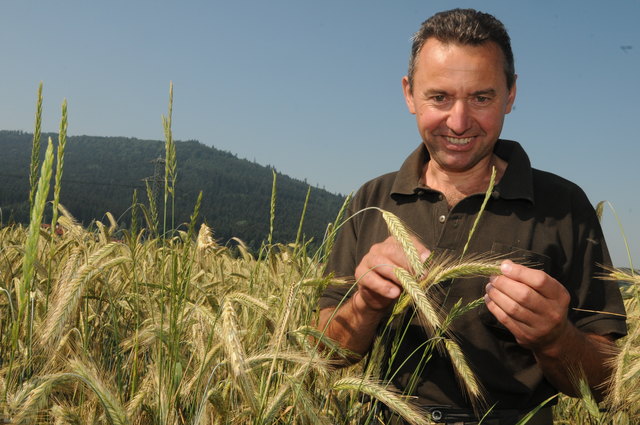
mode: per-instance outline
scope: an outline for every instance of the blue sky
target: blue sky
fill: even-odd
[[[128,1],[92,2],[73,0],[53,2],[24,0],[2,2],[0,17],[0,55],[2,62],[0,85],[0,129],[32,130],[38,82],[44,81],[44,131],[57,131],[62,99],[69,103],[69,133],[162,139],[161,115],[166,113],[169,83],[174,82],[174,137],[179,140],[194,139],[257,162],[275,166],[279,171],[337,193],[349,193],[366,180],[398,168],[404,158],[420,141],[414,122],[403,101],[400,82],[405,73],[411,36],[425,18],[437,11],[457,7],[474,7],[498,16],[509,30],[515,54],[518,90],[514,111],[507,117],[502,136],[522,142],[536,167],[562,175],[581,185],[594,204],[605,199],[612,204],[624,228],[636,267],[640,264],[640,198],[638,187],[640,172],[640,46],[640,1],[444,1],[309,0],[265,1]],[[612,211],[606,210],[603,225],[616,266],[627,266],[626,251]]]

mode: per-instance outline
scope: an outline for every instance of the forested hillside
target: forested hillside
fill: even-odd
[[[176,142],[177,164],[176,199],[174,223],[178,226],[189,221],[199,192],[203,192],[199,221],[205,221],[214,231],[214,238],[223,243],[235,236],[256,249],[269,233],[269,223],[273,168],[260,165],[194,141]],[[164,142],[118,137],[75,136],[67,138],[62,181],[61,202],[78,221],[88,226],[94,219],[103,220],[106,212],[111,212],[122,226],[128,226],[131,220],[132,193],[137,189],[138,203],[149,204],[145,180],[152,189],[156,181],[159,185],[158,207],[162,221],[164,165],[156,160],[164,158]],[[0,131],[0,220],[3,225],[10,221],[28,222],[29,167],[33,135],[15,131]],[[273,241],[290,242],[295,239],[309,185],[277,172],[277,197]],[[333,220],[343,201],[343,197],[312,187],[302,231],[308,239],[321,240],[328,223]],[[42,159],[48,136],[56,143],[57,134],[42,134]]]

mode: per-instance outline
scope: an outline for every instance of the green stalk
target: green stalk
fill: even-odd
[[[66,144],[67,128],[67,103],[65,99],[62,104],[62,115],[58,140],[56,169],[55,176],[54,195],[51,227],[52,235],[54,235],[58,216],[58,207],[60,199],[61,181],[64,165],[64,156]]]
[[[42,103],[43,99],[42,94],[43,83],[40,81],[38,92],[35,120],[35,126],[32,144],[32,149],[30,165],[30,193],[29,197],[30,209],[32,211],[34,202],[37,187],[36,187],[38,176],[38,172],[40,149],[41,123],[42,111]]]
[[[168,202],[169,194],[171,197],[171,230],[174,230],[175,210],[175,186],[177,167],[175,143],[172,136],[172,132],[171,128],[172,124],[173,85],[173,84],[171,82],[170,87],[168,111],[167,117],[163,116],[162,120],[165,138],[165,177],[164,181],[165,185],[164,190],[164,230],[165,236],[167,231],[167,216]]]
[[[156,199],[154,192],[152,188],[149,184],[148,180],[145,180],[146,191],[149,204],[149,214],[145,214],[145,218],[147,219],[147,223],[150,232],[153,237],[157,236],[158,230],[158,211]],[[143,214],[145,211],[143,209]]]
[[[273,177],[272,186],[272,191],[270,207],[270,229],[268,237],[269,250],[273,242],[274,222],[275,218],[276,196],[276,174],[275,170],[272,170]]]
[[[170,82],[168,114],[162,117],[162,121],[165,139],[165,165],[164,188],[163,227],[163,246],[166,246],[166,237],[168,229],[167,217],[169,202],[169,196],[171,196],[171,221],[170,230],[174,230],[176,158],[176,151],[171,129],[172,121],[173,86]],[[173,388],[173,374],[175,353],[177,348],[172,342],[171,336],[168,348],[168,359],[164,354],[163,346],[160,342],[158,347],[159,353],[159,380],[160,384],[159,392],[167,390],[171,395]],[[174,310],[176,306],[175,296],[177,284],[177,256],[172,248],[171,253],[170,281],[167,286],[166,280],[163,285],[168,290],[169,302],[169,321],[170,335],[173,335],[175,331]],[[168,406],[162,405],[163,396],[159,393],[160,416],[165,416],[161,413],[168,411]],[[160,328],[164,330],[165,309],[161,307]],[[160,267],[161,271],[165,270],[165,257],[163,253]],[[170,379],[169,386],[165,386],[165,379]]]
[[[495,167],[492,167],[492,171],[490,179],[489,185],[485,194],[483,202],[476,218],[470,231],[468,236],[467,241],[462,251],[461,258],[464,257],[470,243],[472,237],[482,216],[495,185],[495,180],[497,172]]]
[[[17,349],[20,326],[28,306],[33,278],[35,273],[35,264],[38,251],[38,244],[41,224],[51,179],[53,159],[53,145],[50,137],[45,155],[45,158],[41,168],[41,174],[38,183],[33,207],[31,212],[27,238],[25,245],[25,249],[23,264],[23,277],[22,282],[18,281],[18,287],[16,291],[17,304],[18,312],[17,319],[14,323],[12,335],[12,342],[14,349]]]
[[[333,223],[330,223],[327,229],[324,240],[318,252],[319,257],[318,260],[321,264],[326,264],[328,258],[333,247],[338,231],[346,221],[348,221],[351,217],[344,219],[348,207],[352,199],[352,194],[349,194],[345,199]]]
[[[311,189],[309,186],[306,196],[298,228],[295,241],[294,254],[295,258],[295,254],[298,250],[299,245],[302,233],[303,225],[309,200]]]
[[[51,234],[51,238],[50,253],[47,266],[48,273],[45,303],[45,310],[48,310],[51,281],[51,268],[55,250],[55,240],[58,215],[58,206],[60,202],[61,181],[64,165],[64,154],[66,145],[67,125],[67,103],[65,99],[62,104],[62,115],[58,139],[56,162],[53,206],[52,207]]]
[[[138,384],[138,355],[139,345],[138,341],[141,324],[141,314],[139,298],[140,291],[137,273],[138,266],[137,261],[137,233],[138,235],[137,212],[138,205],[137,196],[137,190],[134,189],[132,198],[130,235],[129,242],[129,247],[131,255],[132,265],[132,273],[134,292],[137,296],[134,298],[135,310],[135,327],[133,351],[131,371],[131,378],[129,398],[133,398],[137,390]]]
[[[597,204],[596,208],[596,212],[600,221],[603,213],[604,204],[608,205],[612,212],[619,228],[625,247],[630,268],[633,274],[635,273],[635,269],[633,265],[632,258],[630,251],[629,245],[622,223],[617,214],[616,211],[610,202],[606,201],[602,201]]]

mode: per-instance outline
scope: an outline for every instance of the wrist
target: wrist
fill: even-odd
[[[354,315],[364,321],[371,323],[378,323],[388,310],[388,307],[378,308],[372,307],[370,303],[367,302],[366,297],[361,290],[357,290],[351,298],[351,307]]]
[[[566,320],[559,331],[554,334],[553,338],[537,347],[536,346],[533,350],[536,357],[543,357],[555,359],[559,359],[566,356],[567,347],[574,347],[578,346],[579,331],[574,327],[572,323]]]

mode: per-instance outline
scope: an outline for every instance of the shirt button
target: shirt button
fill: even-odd
[[[444,223],[446,220],[446,219],[445,215],[440,215],[438,219],[440,223]]]
[[[438,200],[441,201],[445,198],[444,197],[443,194],[439,194],[438,196]]]

